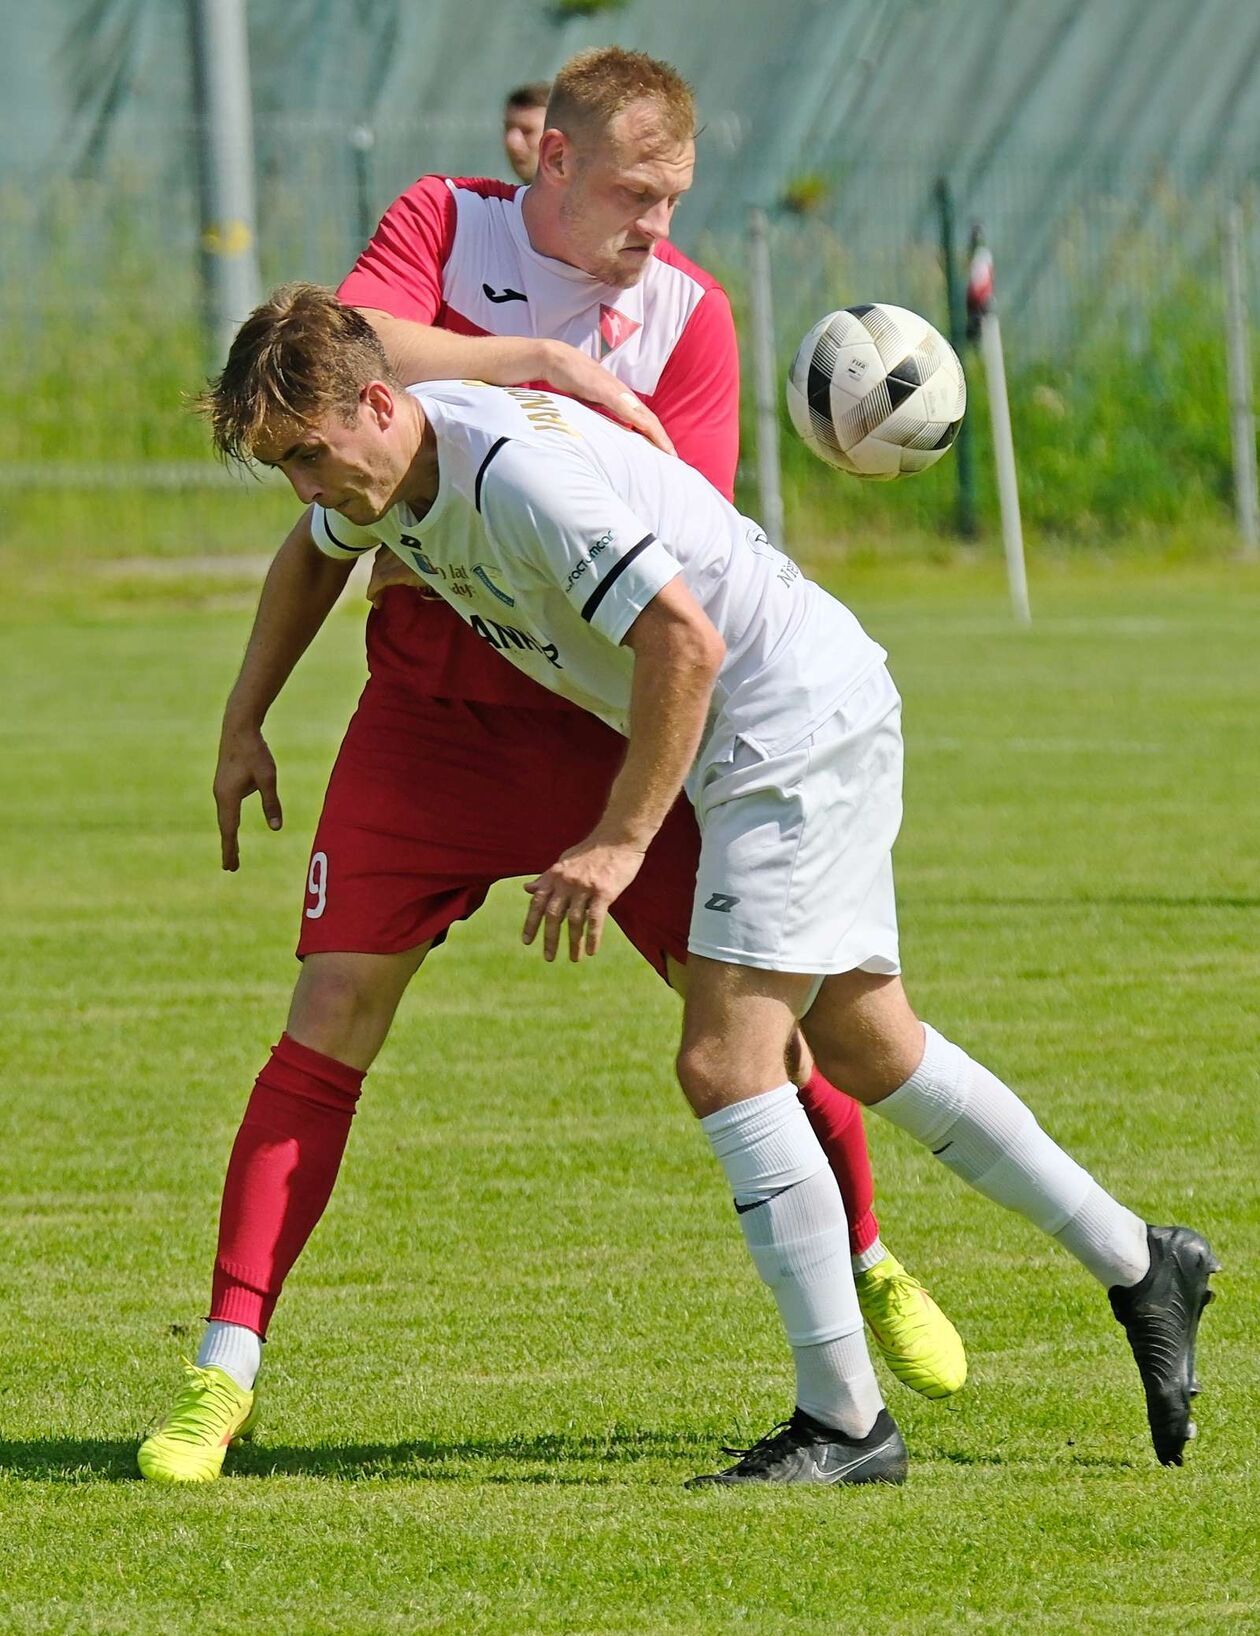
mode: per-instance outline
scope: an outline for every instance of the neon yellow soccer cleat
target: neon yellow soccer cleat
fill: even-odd
[[[947,1398],[962,1389],[967,1375],[966,1354],[959,1334],[922,1285],[890,1254],[874,1267],[855,1277],[860,1310],[883,1358],[896,1377],[909,1388],[932,1400]]]
[[[151,1481],[170,1483],[211,1481],[219,1477],[227,1448],[252,1437],[256,1415],[256,1393],[243,1391],[229,1375],[217,1368],[185,1364],[186,1379],[168,1416],[139,1446],[138,1463],[142,1476]]]

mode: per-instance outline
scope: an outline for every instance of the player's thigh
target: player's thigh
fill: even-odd
[[[678,1060],[679,1081],[694,1111],[701,1116],[729,1104],[762,1093],[784,1083],[784,1057],[799,1011],[807,1002],[815,982],[814,977],[730,964],[695,955],[689,959],[682,1036]]]
[[[799,1024],[792,1030],[787,1043],[783,1064],[788,1080],[799,1087],[805,1085],[815,1069],[815,1061]],[[687,990],[689,966],[685,958],[678,958],[666,954],[663,976],[672,989],[685,1000]]]
[[[285,1031],[298,1042],[350,1066],[364,1070],[370,1067],[387,1036],[403,994],[432,945],[426,943],[396,954],[369,954],[353,952],[327,952],[306,957],[292,999]]]

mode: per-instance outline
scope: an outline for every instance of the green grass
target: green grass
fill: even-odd
[[[1028,1227],[968,1193],[897,1133],[870,1122],[886,1237],[954,1315],[970,1346],[972,1380],[957,1403],[932,1406],[887,1383],[912,1452],[912,1481],[898,1492],[687,1494],[681,1481],[787,1412],[790,1375],[769,1298],[753,1277],[718,1176],[670,1080],[675,1002],[619,943],[588,969],[550,971],[517,944],[520,889],[505,886],[422,975],[368,1084],[338,1192],[282,1303],[268,1348],[262,1440],[206,1492],[159,1491],[133,1479],[136,1434],[168,1397],[203,1312],[223,1163],[252,1077],[283,1022],[306,849],[327,768],[362,673],[358,611],[338,612],[273,715],[287,828],[274,837],[252,816],[240,876],[220,875],[209,788],[218,712],[245,636],[251,570],[186,561],[157,576],[110,565],[103,545],[31,530],[0,561],[5,844],[0,965],[0,1348],[0,1629],[29,1632],[611,1632],[1236,1631],[1258,1624],[1255,1381],[1257,851],[1254,843],[1260,582],[1235,565],[1151,568],[1132,558],[1034,563],[1035,630],[1014,631],[991,566],[815,561],[887,645],[907,702],[908,815],[898,863],[908,978],[919,1009],[1022,1087],[1046,1125],[1137,1210],[1203,1227],[1226,1263],[1201,1347],[1201,1437],[1181,1472],[1154,1465],[1131,1364],[1099,1290]],[[220,496],[222,512],[171,500],[115,549],[208,550],[221,523],[241,551],[267,551],[279,522]]]

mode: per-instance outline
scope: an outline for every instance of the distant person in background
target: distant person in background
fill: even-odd
[[[539,147],[545,124],[545,115],[551,87],[548,81],[535,81],[520,86],[509,93],[505,99],[503,113],[503,143],[506,156],[513,171],[523,183],[533,183],[537,169]]]

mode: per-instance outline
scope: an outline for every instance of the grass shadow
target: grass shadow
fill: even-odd
[[[554,1434],[515,1438],[454,1441],[418,1438],[392,1444],[246,1445],[232,1452],[232,1470],[238,1476],[296,1475],[349,1481],[404,1480],[431,1482],[475,1480],[500,1483],[593,1484],[622,1481],[628,1469],[646,1462],[698,1462],[700,1470],[715,1451],[708,1440],[683,1434],[634,1429],[601,1436]]]
[[[444,1441],[420,1438],[396,1443],[315,1444],[304,1446],[266,1443],[242,1445],[230,1451],[225,1470],[237,1478],[299,1476],[355,1482],[380,1480],[459,1481],[596,1484],[621,1481],[627,1469],[647,1461],[694,1463],[700,1471],[714,1458],[714,1445],[706,1438],[634,1429],[596,1437],[560,1434],[494,1440]],[[138,1440],[36,1438],[28,1440],[0,1440],[0,1478],[67,1484],[140,1480],[135,1461]]]
[[[596,1486],[623,1484],[635,1468],[654,1461],[673,1468],[663,1480],[678,1483],[677,1467],[700,1473],[725,1463],[716,1443],[703,1435],[630,1429],[597,1436],[546,1434],[530,1437],[457,1441],[417,1438],[394,1443],[244,1444],[230,1451],[224,1473],[238,1481],[294,1476],[349,1483],[382,1481],[473,1482],[505,1485]],[[139,1481],[135,1440],[49,1438],[0,1442],[0,1478],[60,1484]],[[1012,1473],[1046,1468],[1046,1460],[949,1447],[937,1441],[917,1448],[915,1464],[921,1471],[932,1465],[1006,1469]],[[1138,1468],[1129,1455],[1066,1451],[1051,1462],[1056,1471],[1130,1472]]]
[[[0,1478],[15,1477],[30,1481],[70,1483],[140,1479],[136,1464],[137,1440],[47,1438],[21,1441],[0,1440]]]

